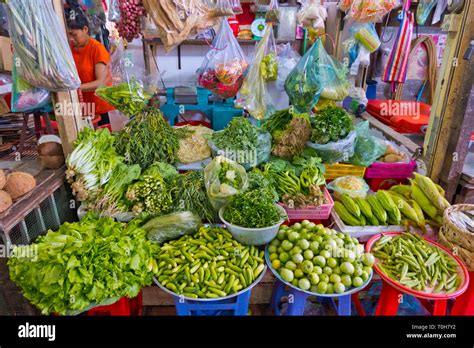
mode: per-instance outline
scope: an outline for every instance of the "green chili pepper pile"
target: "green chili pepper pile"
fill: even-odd
[[[378,267],[391,278],[399,282],[403,285],[415,290],[436,293],[451,293],[457,290],[460,284],[461,280],[456,270],[458,264],[438,248],[428,243],[422,238],[416,234],[406,233],[394,237],[390,236],[384,236],[378,240],[372,250],[373,255],[380,260]]]
[[[219,298],[235,293],[246,288],[254,282],[265,269],[264,253],[253,246],[244,246],[233,239],[231,234],[224,229],[202,227],[197,234],[187,235],[163,245],[157,259],[159,270],[157,274],[157,279],[159,283],[175,293],[190,298]]]

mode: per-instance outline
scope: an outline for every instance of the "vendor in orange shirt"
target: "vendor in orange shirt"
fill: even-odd
[[[107,66],[110,60],[110,56],[103,44],[89,36],[89,24],[87,18],[82,10],[78,7],[66,10],[66,17],[70,44],[73,56],[81,82],[80,88],[83,95],[83,99],[85,103],[95,103],[95,116],[100,115],[101,119],[98,125],[103,125],[111,123],[107,112],[114,110],[114,107],[110,105],[95,95],[95,90],[102,85],[110,78]]]

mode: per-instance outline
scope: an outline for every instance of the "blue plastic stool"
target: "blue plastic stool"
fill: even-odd
[[[285,284],[278,279],[277,279],[273,290],[271,303],[271,307],[274,311],[276,315],[281,315],[281,311],[279,307],[282,297],[287,296],[294,296],[291,302],[289,301],[287,305],[286,315],[291,316],[299,316],[303,315],[306,301],[310,295],[306,293],[290,287],[290,291],[285,289]],[[329,300],[337,311],[339,316],[351,316],[351,295],[338,296],[337,295],[330,297],[327,296],[323,297],[317,297],[318,299]],[[336,297],[338,300],[337,307],[335,301]]]
[[[221,300],[200,300],[194,301],[174,296],[174,300],[178,317],[179,316],[216,316],[220,315],[243,316],[248,315],[249,302],[251,293],[251,289],[233,297]]]

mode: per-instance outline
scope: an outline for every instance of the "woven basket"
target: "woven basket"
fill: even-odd
[[[474,210],[474,204],[457,204],[459,205],[454,205],[446,209],[443,216],[443,232],[446,239],[456,245],[466,249],[471,252],[474,252],[474,233],[467,231],[469,230],[462,229],[455,224],[451,218],[450,213],[457,211],[467,211]]]
[[[449,241],[444,234],[444,228],[442,227],[439,233],[439,240],[440,244],[441,244],[448,248],[457,256],[463,261],[467,268],[469,272],[474,272],[474,253],[455,244]]]

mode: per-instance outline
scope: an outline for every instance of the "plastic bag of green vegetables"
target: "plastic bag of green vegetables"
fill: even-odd
[[[181,212],[177,212],[153,218],[140,227],[147,233],[147,238],[152,241],[157,243],[161,243],[178,238],[184,235],[196,232],[202,225],[201,218],[189,211],[185,211]]]
[[[154,76],[146,76],[142,70],[137,68],[132,62],[131,57],[127,54],[125,54],[122,39],[116,43],[115,49],[111,55],[111,59],[108,65],[109,73],[109,77],[102,86],[96,89],[96,95],[126,115],[130,117],[135,115],[145,108],[155,92],[159,89],[155,82]]]
[[[274,111],[274,102],[267,90],[267,83],[275,82],[278,76],[278,68],[276,46],[273,30],[273,26],[270,22],[266,27],[264,35],[260,41],[256,46],[255,55],[248,73],[243,83],[239,93],[239,97],[236,101],[235,105],[248,111],[251,116],[259,120],[263,120]]]
[[[374,136],[370,134],[369,125],[369,121],[364,121],[359,123],[355,126],[355,130],[357,135],[356,138],[354,155],[349,162],[355,165],[362,166],[368,166],[375,162],[380,157],[385,154],[386,149],[387,145],[383,140]]]
[[[209,140],[208,144],[212,151],[214,156],[218,155],[222,155],[241,164],[247,170],[267,161],[269,159],[271,151],[271,135],[263,129],[253,125],[248,119],[241,117],[236,117],[231,120],[229,124],[224,130],[216,132],[208,136]]]
[[[347,97],[349,93],[350,84],[347,78],[348,68],[337,60],[336,58],[329,55],[326,51],[323,44],[319,38],[314,45],[316,50],[314,56],[315,60],[313,65],[314,73],[320,81],[322,88],[321,93],[321,97],[326,99],[339,101]]]
[[[356,137],[356,133],[353,129],[352,119],[342,108],[329,106],[318,112],[311,120],[313,131],[311,138],[311,142],[307,142],[307,146],[313,148],[322,159],[324,163],[348,162],[350,158],[354,155],[354,150]]]
[[[308,113],[317,103],[323,88],[323,84],[316,72],[315,66],[317,61],[318,48],[320,44],[320,39],[318,39],[316,43],[307,51],[287,77],[285,81],[285,90],[289,97],[292,105],[298,113]]]
[[[248,188],[248,178],[244,167],[237,163],[223,156],[218,156],[211,161],[204,169],[204,177],[206,190],[209,200],[216,211],[217,211],[231,200],[233,196],[244,191]]]

